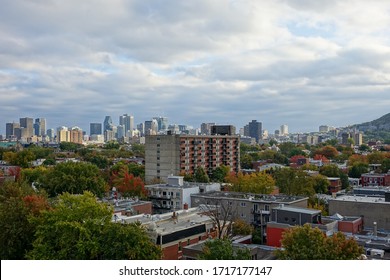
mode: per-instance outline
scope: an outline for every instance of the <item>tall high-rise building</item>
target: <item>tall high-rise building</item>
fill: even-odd
[[[144,127],[145,131],[145,135],[156,135],[158,131],[158,123],[156,119],[152,119],[151,121],[145,121],[145,125]]]
[[[184,173],[193,175],[197,167],[202,167],[210,176],[215,168],[222,165],[229,166],[231,171],[238,172],[240,160],[239,155],[239,147],[240,143],[239,136],[235,135],[187,135],[170,134],[166,135],[154,135],[146,136],[145,149],[145,177],[146,181],[150,181],[156,178],[166,180],[169,175],[178,175]]]
[[[327,125],[323,125],[319,126],[319,132],[324,133],[329,132],[330,131],[330,127]]]
[[[126,136],[126,134],[125,125],[118,125],[117,128],[117,139],[121,139]]]
[[[113,129],[113,125],[111,116],[106,116],[104,120],[103,127],[104,127],[104,131],[111,130]]]
[[[288,127],[285,123],[284,125],[281,125],[280,128],[280,134],[281,136],[285,136],[288,135]]]
[[[16,137],[16,134],[15,129],[20,129],[20,124],[15,122],[11,123],[6,123],[6,138],[8,139],[12,137]]]
[[[216,123],[202,123],[200,129],[201,129],[200,133],[202,134],[200,135],[210,135],[211,133],[211,127],[216,125]]]
[[[52,129],[47,129],[46,134],[48,138],[49,136],[50,141],[54,141],[53,140],[55,136],[55,130],[51,128]]]
[[[262,140],[262,123],[255,120],[253,120],[244,127],[244,135],[247,136],[254,138],[255,138],[257,143],[258,143],[261,138]]]
[[[46,135],[46,119],[44,118],[36,118],[35,120],[34,127],[34,131],[35,135],[39,136],[43,136]]]
[[[102,124],[100,123],[90,123],[90,135],[100,135],[104,134],[102,132]]]
[[[83,142],[83,130],[81,128],[77,127],[71,127],[73,128],[69,131],[70,137],[69,142],[77,143],[78,144],[82,144]]]
[[[69,129],[67,127],[63,126],[59,127],[57,129],[56,138],[57,136],[56,140],[58,143],[65,142],[71,142],[70,133]]]
[[[20,118],[20,127],[25,129],[22,129],[22,133],[21,137],[24,138],[32,137],[34,134],[33,122],[33,118],[30,118],[26,117],[24,118]]]
[[[168,128],[168,119],[167,117],[163,117],[159,116],[160,117],[154,117],[153,120],[154,118],[157,122],[158,126],[157,130],[160,131],[166,131]]]
[[[211,126],[211,135],[234,135],[236,134],[236,130],[235,126],[231,125],[215,125]]]
[[[123,125],[124,126],[125,136],[131,137],[132,136],[132,132],[134,129],[134,117],[130,115],[126,114],[125,114],[119,117],[119,125]]]

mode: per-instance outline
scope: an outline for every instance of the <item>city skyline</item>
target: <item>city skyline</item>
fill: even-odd
[[[110,115],[117,125],[119,116],[127,113],[134,116],[134,125],[160,115],[168,117],[169,123],[186,124],[197,128],[202,123],[233,124],[238,130],[252,120],[258,120],[271,134],[286,123],[290,133],[316,131],[320,125],[342,126],[374,120],[388,113],[390,102],[387,91],[390,87],[389,64],[390,43],[388,32],[390,3],[386,1],[299,1],[293,0],[263,1],[172,1],[168,3],[156,1],[129,1],[118,0],[97,3],[87,0],[81,4],[71,0],[63,3],[59,1],[10,1],[1,9],[0,38],[0,134],[5,135],[5,125],[23,117],[44,118],[48,121],[47,128],[62,126],[79,126],[88,132],[90,123],[103,122],[105,116]]]

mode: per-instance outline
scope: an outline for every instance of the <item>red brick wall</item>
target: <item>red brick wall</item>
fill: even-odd
[[[338,224],[338,230],[342,232],[355,233],[357,233],[362,230],[363,226],[363,221],[361,218],[354,221],[339,221]]]
[[[137,213],[138,214],[152,214],[152,204],[151,202],[147,202],[139,205],[134,205],[132,206],[133,208]]]

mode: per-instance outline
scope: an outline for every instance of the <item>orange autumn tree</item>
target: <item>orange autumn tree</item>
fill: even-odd
[[[112,187],[115,187],[119,193],[121,193],[123,197],[142,197],[142,198],[147,196],[147,192],[145,188],[145,185],[143,181],[140,177],[136,177],[130,173],[127,165],[125,165],[120,168],[118,172],[114,172],[111,179]]]

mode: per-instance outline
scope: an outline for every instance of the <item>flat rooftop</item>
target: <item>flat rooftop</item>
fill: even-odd
[[[174,232],[193,227],[203,224],[207,223],[212,222],[210,218],[206,215],[202,215],[198,208],[191,208],[187,210],[183,210],[175,211],[175,215],[177,218],[173,219],[173,212],[163,214],[151,215],[141,215],[133,216],[129,217],[117,214],[117,218],[116,222],[130,223],[139,222],[146,226],[150,229],[154,229],[159,235],[166,235]],[[114,216],[111,221],[115,221]]]
[[[283,207],[277,207],[273,209],[275,209],[283,211],[293,212],[300,213],[308,214],[313,215],[321,213],[321,210],[305,208],[297,207],[285,206],[281,206]]]
[[[331,200],[344,201],[353,202],[372,203],[382,203],[389,204],[390,206],[390,202],[386,202],[385,199],[386,198],[380,197],[362,196],[357,196],[343,195],[345,196],[340,196],[336,198],[330,199]]]
[[[217,198],[234,199],[238,199],[254,201],[263,202],[272,202],[281,203],[285,202],[286,203],[295,201],[303,199],[305,199],[308,197],[300,196],[277,195],[257,194],[246,193],[230,192],[207,192],[209,193],[197,194],[193,196],[200,196],[206,198]]]

